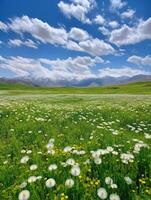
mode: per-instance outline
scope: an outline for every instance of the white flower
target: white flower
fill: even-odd
[[[109,152],[112,152],[114,150],[113,147],[109,146],[105,149]]]
[[[27,186],[27,182],[24,182],[20,184],[20,188],[25,188]]]
[[[27,150],[27,154],[31,154],[32,152],[32,150]]]
[[[108,186],[109,185],[113,184],[113,181],[111,177],[107,177],[105,178],[105,182]]]
[[[74,176],[79,176],[80,174],[80,169],[78,165],[74,165],[71,169],[71,174]]]
[[[39,167],[35,164],[34,164],[30,166],[30,170],[33,171],[37,169]]]
[[[23,159],[20,160],[20,163],[24,164],[28,162],[29,158],[29,156],[25,156],[21,158]]]
[[[120,200],[120,199],[119,195],[115,194],[111,194],[109,198],[111,200]]]
[[[115,183],[111,184],[111,188],[113,189],[117,189],[117,187],[118,189],[117,184],[113,184]]]
[[[73,166],[75,164],[75,160],[71,158],[67,160],[66,163],[68,165],[69,165]]]
[[[68,146],[64,148],[64,152],[70,152],[72,149],[72,147]]]
[[[132,184],[132,179],[129,177],[124,177],[124,179],[128,185]]]
[[[49,171],[56,170],[57,169],[57,165],[56,164],[52,164],[48,167]]]
[[[26,153],[26,150],[22,149],[21,152],[22,154]]]
[[[56,184],[55,180],[52,178],[51,178],[47,180],[46,183],[46,187],[51,188],[55,186]]]
[[[107,197],[107,192],[105,188],[100,188],[97,190],[97,194],[100,199],[106,199]]]
[[[37,176],[37,180],[43,179],[42,178],[42,176]]]
[[[28,200],[30,196],[30,192],[28,190],[24,190],[20,192],[19,195],[18,199],[21,200]]]
[[[74,184],[74,180],[72,179],[67,179],[65,183],[65,186],[69,188],[73,187]]]
[[[102,163],[102,159],[98,157],[97,156],[94,160],[94,163],[98,165]]]
[[[30,176],[28,179],[28,183],[32,183],[36,181],[37,179],[37,177],[35,176]]]

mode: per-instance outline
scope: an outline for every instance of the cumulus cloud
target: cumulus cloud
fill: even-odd
[[[9,29],[20,34],[25,33],[29,33],[35,38],[39,40],[44,43],[48,43],[52,44],[61,45],[65,44],[67,40],[67,33],[65,29],[63,28],[55,28],[51,26],[47,23],[40,20],[36,18],[29,18],[28,16],[24,16],[22,17],[17,17],[13,19],[11,19],[11,23],[8,24],[9,28]]]
[[[90,24],[91,23],[90,19],[86,16],[94,7],[96,4],[95,0],[71,0],[71,3],[65,3],[64,1],[60,1],[58,4],[58,6],[64,15],[65,15],[69,18],[73,17],[80,21],[84,23]]]
[[[113,68],[107,67],[109,68],[100,69],[99,72],[99,76],[102,77],[108,76],[117,77],[126,76],[130,77],[142,74],[146,75],[150,74],[149,73],[143,70],[130,68],[130,67],[117,68]]]
[[[126,4],[126,2],[119,0],[110,0],[110,2],[111,6],[110,4],[111,9],[119,9],[123,8]]]
[[[76,41],[83,41],[89,38],[90,37],[88,33],[85,31],[79,28],[74,27],[73,29],[72,27],[68,35],[69,38]]]
[[[116,21],[110,21],[109,24],[110,27],[114,29],[118,27],[119,25],[120,24]]]
[[[15,47],[19,47],[23,45],[31,48],[35,48],[36,49],[37,48],[37,44],[33,41],[31,39],[25,40],[24,41],[19,39],[10,39],[8,43],[9,45],[10,46]]]
[[[6,24],[0,21],[0,30],[5,31],[7,31],[8,27]]]
[[[4,69],[9,70],[19,77],[26,76],[24,77],[39,78],[49,78],[57,80],[62,79],[82,79],[87,77],[94,76],[93,75],[90,68],[95,66],[97,64],[106,62],[101,58],[99,57],[92,58],[87,56],[81,57],[79,56],[75,58],[70,57],[66,59],[62,59],[53,60],[42,58],[36,59],[20,57],[4,57],[0,56],[0,68]]]
[[[103,27],[99,27],[98,30],[104,35],[110,35],[110,32],[106,27],[102,26]]]
[[[94,56],[100,56],[104,55],[113,54],[115,51],[113,47],[109,44],[97,38],[93,38],[92,36],[88,34],[88,32],[82,29],[76,27],[70,28],[72,29],[68,32],[63,28],[55,28],[44,22],[36,18],[29,18],[28,16],[24,16],[22,17],[17,17],[12,19],[11,18],[9,23],[7,23],[8,30],[10,30],[22,35],[25,33],[29,33],[37,41],[46,44],[51,44],[57,46],[61,46],[61,47],[76,51],[82,51]],[[18,41],[10,41],[10,44],[18,46],[21,45],[29,45],[34,47],[35,45],[29,40],[23,42],[16,40]]]
[[[12,57],[6,57],[0,56],[0,69],[4,69],[9,70],[14,73],[15,76],[22,77],[37,79],[47,79],[47,78],[53,81],[57,81],[64,80],[68,81],[72,80],[76,80],[78,81],[90,78],[100,78],[108,76],[117,77],[124,76],[128,76],[130,77],[141,74],[146,74],[146,75],[150,74],[149,72],[139,69],[134,69],[129,67],[115,68],[111,67],[107,67],[100,69],[95,73],[93,72],[92,68],[98,65],[107,63],[101,58],[99,57],[92,58],[88,56],[80,57],[82,56],[80,56],[73,58],[70,57],[66,59],[60,59],[52,60],[44,58],[37,58],[37,59],[21,57],[19,56],[15,57],[11,56]]]
[[[50,71],[46,68],[43,67],[40,62],[34,59],[21,57],[20,56],[14,57],[13,56],[9,57],[2,57],[1,55],[0,62],[0,68],[4,69],[9,70],[15,74],[15,75],[20,76],[30,76],[30,75],[34,77],[41,76],[39,75],[46,77],[50,75]]]
[[[121,17],[124,18],[132,18],[134,16],[135,12],[134,10],[130,9],[128,9],[128,10],[122,13],[121,12]]]
[[[97,24],[102,25],[105,23],[105,19],[100,15],[97,15],[93,21]]]
[[[116,29],[111,32],[110,41],[118,46],[120,46],[125,45],[138,43],[147,39],[151,39],[151,17],[145,21],[141,20],[137,25],[133,27],[129,27],[129,26],[124,24],[120,29]]]
[[[146,57],[142,57],[134,55],[130,57],[129,57],[127,61],[138,65],[147,65],[151,66],[151,56],[150,55],[144,56]]]
[[[89,53],[90,55],[95,56],[106,55],[115,53],[115,51],[113,47],[109,44],[106,43],[102,40],[100,40],[96,38],[97,39],[91,39],[84,41],[80,42],[79,45],[84,51]]]

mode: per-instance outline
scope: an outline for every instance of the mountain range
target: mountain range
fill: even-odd
[[[0,83],[18,83],[35,86],[52,87],[92,87],[101,86],[112,85],[121,84],[125,84],[133,82],[150,81],[151,81],[151,75],[135,75],[137,76],[130,77],[126,76],[118,77],[114,77],[108,76],[100,78],[89,78],[81,80],[71,79],[73,80],[57,80],[55,81],[49,78],[35,78],[25,77],[9,78],[1,77],[0,79]]]

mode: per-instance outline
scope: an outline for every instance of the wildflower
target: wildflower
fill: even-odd
[[[20,184],[20,188],[25,188],[27,186],[27,182],[24,182]]]
[[[22,154],[26,153],[26,150],[22,149],[21,152]]]
[[[51,188],[55,186],[56,184],[55,180],[52,178],[48,179],[46,182],[46,186],[47,188]]]
[[[100,188],[97,190],[97,194],[100,199],[106,199],[107,197],[107,192],[105,188]]]
[[[71,174],[74,176],[79,176],[80,174],[80,169],[78,165],[74,165],[71,169]]]
[[[69,188],[73,187],[74,183],[74,180],[72,179],[67,179],[65,182],[65,186]]]
[[[7,160],[2,163],[5,165],[9,162]]]
[[[35,164],[34,164],[30,166],[30,170],[33,171],[37,169],[39,167]]]
[[[71,158],[67,160],[66,163],[68,165],[69,165],[73,166],[75,164],[75,160]]]
[[[111,200],[120,200],[120,199],[119,195],[115,194],[111,194],[109,198]]]
[[[28,179],[28,183],[32,183],[36,181],[37,179],[37,177],[35,176],[30,176]]]
[[[25,164],[28,162],[29,158],[29,156],[25,156],[21,158],[23,159],[20,160],[20,163]]]
[[[128,185],[132,184],[132,179],[129,177],[124,177],[124,179]]]
[[[70,152],[72,149],[72,147],[68,146],[64,148],[64,152]]]
[[[117,187],[118,189],[117,184],[113,183],[112,185],[111,183],[111,188],[113,189],[117,189]]]
[[[94,163],[98,165],[102,163],[102,159],[97,157],[94,159]]]
[[[113,181],[111,177],[107,177],[105,178],[105,182],[108,186],[109,185],[113,184]]]
[[[56,164],[52,164],[48,167],[49,171],[52,171],[57,169],[57,165]]]
[[[28,200],[30,196],[30,192],[28,190],[24,190],[20,192],[18,198],[20,200]]]
[[[32,152],[32,150],[27,150],[27,154],[31,154]]]

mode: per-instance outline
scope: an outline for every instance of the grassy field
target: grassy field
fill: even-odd
[[[23,90],[25,95],[30,93],[33,94],[151,94],[151,82],[138,82],[136,83],[132,83],[128,84],[108,86],[98,87],[94,87],[78,88],[70,87],[72,88],[67,87],[59,88],[61,87],[55,88],[47,87],[49,88],[43,87],[34,87],[26,85],[20,84],[5,84],[0,83],[0,91],[2,91],[7,94],[9,91],[9,94],[16,95],[22,94]]]
[[[111,87],[88,89],[72,88],[50,88],[46,89],[42,88],[32,88],[20,85],[10,88],[6,85],[0,85],[0,187],[0,200],[13,200],[17,199],[26,200],[28,199],[33,200],[95,200],[99,199],[118,200],[151,200],[151,97],[150,92],[151,83],[138,83],[129,85]],[[113,94],[104,94],[108,92]]]

